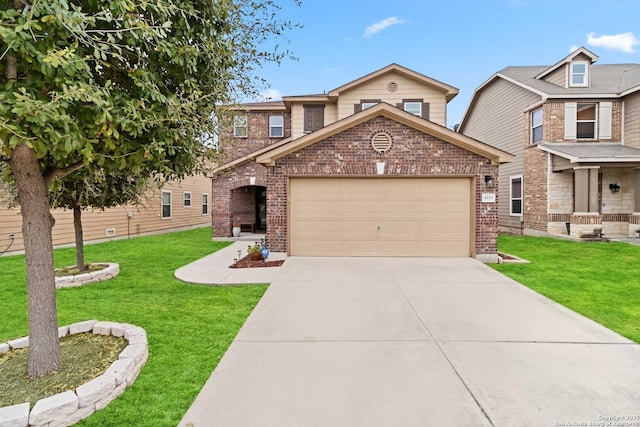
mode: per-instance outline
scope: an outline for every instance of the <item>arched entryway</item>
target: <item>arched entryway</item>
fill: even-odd
[[[267,212],[266,187],[257,185],[241,186],[233,190],[232,189],[231,206],[232,221],[234,225],[238,224],[241,228],[241,232],[266,232],[267,222]]]

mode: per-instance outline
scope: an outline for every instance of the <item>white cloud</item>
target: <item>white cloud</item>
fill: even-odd
[[[260,97],[257,101],[261,102],[274,101],[281,100],[282,98],[282,93],[276,89],[271,88],[265,92],[260,93]]]
[[[621,51],[628,53],[634,53],[635,51],[634,46],[640,43],[639,41],[632,32],[623,33],[612,35],[606,35],[596,36],[595,33],[591,33],[587,34],[587,44],[593,46],[598,46]]]
[[[393,25],[402,24],[406,22],[406,21],[398,18],[394,16],[382,20],[367,27],[363,35],[364,38],[369,38],[374,35]]]

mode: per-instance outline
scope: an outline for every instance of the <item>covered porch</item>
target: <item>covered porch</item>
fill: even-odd
[[[640,149],[617,144],[605,143],[557,143],[553,144],[542,144],[538,147],[550,154],[549,174],[547,195],[548,209],[548,233],[561,234],[581,238],[602,235],[609,237],[638,237],[640,233]]]

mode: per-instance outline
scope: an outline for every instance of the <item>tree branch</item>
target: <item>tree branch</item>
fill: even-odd
[[[78,162],[66,168],[60,169],[62,168],[49,168],[45,171],[44,176],[47,186],[50,187],[53,182],[57,179],[61,178],[74,172],[84,167],[84,162]]]

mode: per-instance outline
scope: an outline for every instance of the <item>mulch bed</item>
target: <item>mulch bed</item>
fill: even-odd
[[[245,256],[236,263],[228,267],[231,268],[248,268],[271,267],[277,267],[281,266],[284,262],[284,260],[268,261],[263,260],[265,259],[257,260],[252,259],[248,256]]]

